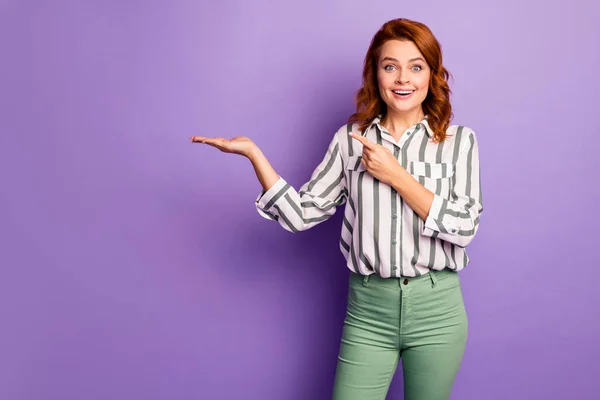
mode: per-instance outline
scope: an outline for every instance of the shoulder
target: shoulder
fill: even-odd
[[[468,126],[464,125],[456,124],[451,124],[446,131],[447,135],[447,140],[458,144],[462,150],[472,146],[474,144],[476,144],[477,140],[475,130]]]
[[[340,152],[343,156],[347,156],[350,148],[353,144],[352,142],[354,141],[349,134],[351,132],[363,134],[359,129],[360,125],[359,123],[348,123],[339,127],[335,133],[333,139],[334,142],[339,145]]]
[[[464,137],[475,136],[475,130],[470,127],[465,125],[455,124],[451,124],[446,131],[446,132],[450,137],[450,135],[454,135]]]
[[[350,132],[360,133],[359,132],[359,123],[348,123],[343,125],[336,131],[335,136],[336,138],[341,139],[346,139],[348,136]]]
[[[335,139],[341,142],[348,141],[349,137],[350,139],[349,133],[352,132],[361,135],[365,135],[365,131],[369,133],[371,126],[372,128],[373,123],[369,124],[365,130],[362,130],[360,127],[361,123],[355,122],[353,123],[347,123],[341,126],[336,132],[334,136]]]

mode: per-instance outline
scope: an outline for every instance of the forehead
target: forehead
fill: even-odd
[[[417,47],[412,41],[388,40],[382,45],[379,56],[378,61],[380,61],[387,57],[393,58],[401,62],[407,62],[411,59],[420,57],[424,58],[422,54]]]

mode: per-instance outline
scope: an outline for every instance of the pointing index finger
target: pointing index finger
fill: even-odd
[[[350,135],[355,139],[359,141],[366,147],[370,149],[373,149],[374,147],[374,143],[373,143],[365,137],[354,132],[350,132]]]

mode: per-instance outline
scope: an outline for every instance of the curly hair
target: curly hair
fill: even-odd
[[[385,115],[388,108],[380,96],[377,79],[377,64],[383,44],[390,40],[412,41],[424,57],[431,70],[428,93],[422,104],[423,110],[427,117],[428,123],[434,133],[434,141],[439,143],[445,140],[447,129],[453,116],[450,100],[451,91],[448,84],[449,72],[442,64],[442,51],[439,43],[429,28],[422,23],[401,18],[386,22],[374,36],[365,57],[362,78],[362,86],[356,94],[356,113],[350,116],[348,123],[358,122],[362,132],[367,128],[373,119],[381,114]]]

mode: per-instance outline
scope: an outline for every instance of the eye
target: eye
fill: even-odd
[[[396,68],[392,65],[388,65],[384,67],[384,70],[390,72],[388,71],[392,71]]]
[[[412,69],[417,72],[422,70],[423,69],[421,65],[414,65]],[[417,68],[419,69],[414,69]]]

